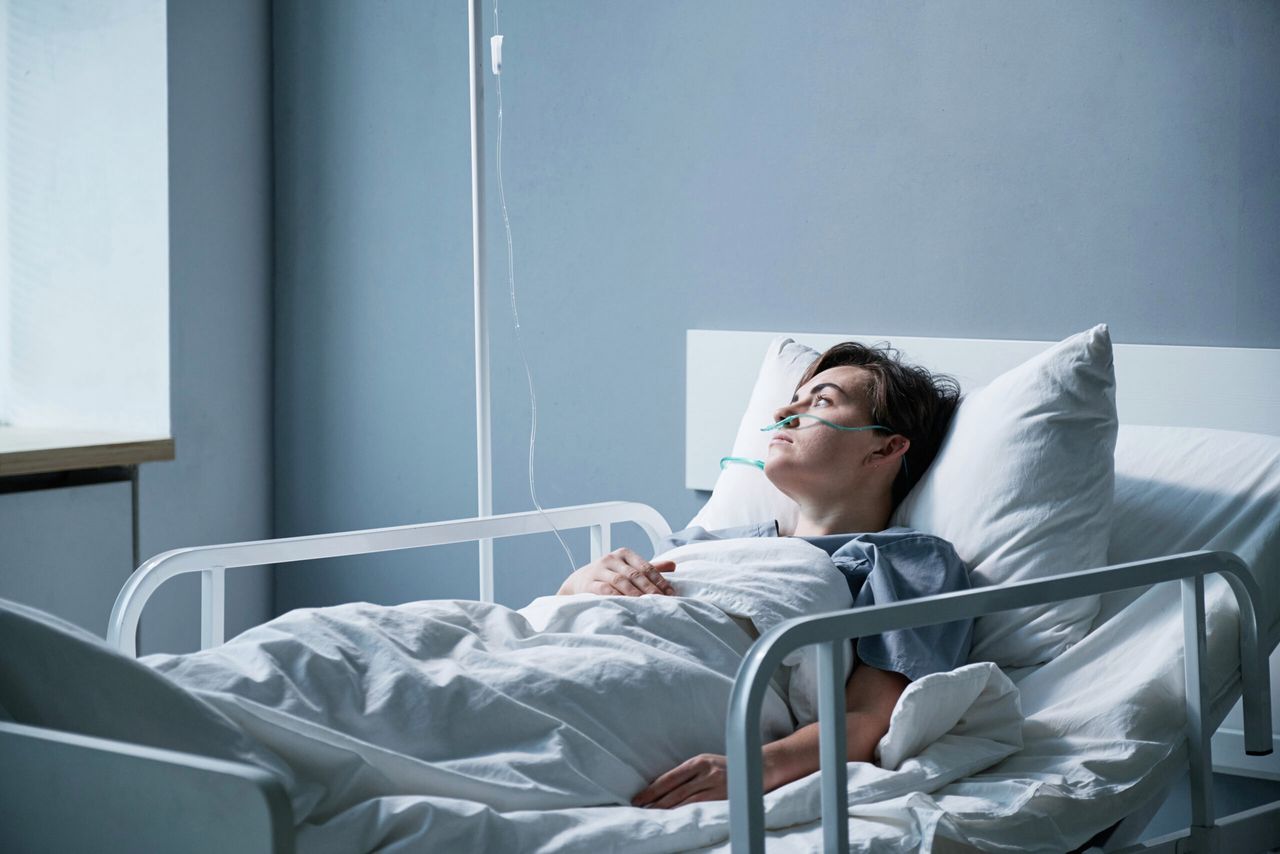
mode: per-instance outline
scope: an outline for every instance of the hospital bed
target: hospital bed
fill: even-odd
[[[1243,742],[1248,753],[1266,753],[1272,745],[1266,657],[1280,641],[1280,618],[1274,598],[1257,581],[1262,574],[1280,571],[1275,565],[1247,567],[1229,552],[1197,550],[1064,573],[1050,578],[793,621],[764,633],[743,663],[731,704],[726,741],[730,764],[730,820],[733,851],[762,851],[767,837],[770,847],[837,850],[847,846],[845,762],[822,762],[820,821],[767,833],[761,804],[758,719],[762,692],[777,663],[794,647],[818,644],[822,716],[842,717],[844,638],[1094,593],[1109,595],[1096,626],[1117,625],[1140,592],[1162,582],[1177,582],[1186,658],[1186,751],[1150,769],[1129,799],[1142,801],[1122,818],[1098,825],[1077,850],[1132,851],[1254,851],[1280,847],[1280,804],[1217,821],[1212,809],[1213,734],[1244,693]],[[256,767],[0,721],[0,797],[5,820],[3,834],[20,850],[290,851],[295,846],[289,804],[282,782]],[[136,628],[148,596],[177,574],[198,573],[201,579],[201,644],[204,649],[223,643],[224,572],[231,569],[534,534],[556,527],[589,530],[592,560],[611,550],[613,525],[635,524],[655,546],[671,527],[655,509],[629,501],[604,503],[501,516],[176,550],[145,561],[122,590],[112,616],[107,640],[124,654],[136,655]],[[1225,371],[1274,376],[1280,352],[1118,346],[1115,352],[1122,420],[1276,433],[1280,403],[1264,386],[1248,401],[1216,380]],[[689,332],[689,482],[701,486],[696,468],[710,449],[722,453],[771,333]],[[846,336],[797,336],[820,349],[832,340],[889,339],[925,365],[946,367],[972,389],[1048,342],[986,342],[850,334]],[[1224,577],[1239,613],[1228,680],[1208,678],[1222,662],[1221,642],[1209,669],[1206,578]],[[1169,774],[1179,764],[1190,772],[1193,809],[1188,832],[1141,846],[1134,843],[1176,779]],[[841,727],[823,727],[823,755],[842,756]],[[1175,378],[1179,407],[1161,409],[1168,397]],[[952,850],[965,850],[965,843],[951,840]],[[1125,398],[1126,387],[1142,391]]]

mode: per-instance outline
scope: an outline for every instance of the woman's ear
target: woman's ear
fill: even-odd
[[[910,446],[910,440],[899,434],[893,434],[884,441],[880,448],[872,453],[872,462],[879,462],[890,460],[898,460],[905,455]]]

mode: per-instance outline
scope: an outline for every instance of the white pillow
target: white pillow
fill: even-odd
[[[1107,562],[1114,564],[1203,549],[1231,551],[1248,563],[1266,599],[1258,605],[1260,615],[1271,615],[1268,637],[1280,630],[1280,570],[1280,436],[1203,428],[1123,425],[1119,431],[1115,455],[1116,477],[1115,512]],[[1103,611],[1096,620],[1099,624],[1142,591],[1106,595]]]
[[[760,468],[743,464],[727,464],[719,474],[710,499],[690,522],[688,527],[699,526],[710,531],[761,523],[776,519],[783,533],[794,531],[798,513],[798,505],[775,487]],[[789,402],[801,377],[820,353],[787,337],[777,337],[768,347],[746,410],[740,422],[733,448],[724,455],[748,459],[765,459],[771,434],[761,432],[761,428],[774,422],[773,411]]]
[[[1114,454],[1117,426],[1111,341],[1106,325],[1100,325],[1057,344],[964,397],[934,464],[894,513],[894,522],[950,540],[969,568],[974,587],[1006,583],[1106,565],[1114,489]],[[1098,596],[983,616],[976,621],[971,661],[991,660],[1002,666],[1023,666],[1050,660],[1087,634],[1099,609]]]

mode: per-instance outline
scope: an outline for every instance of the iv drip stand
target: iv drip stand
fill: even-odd
[[[488,324],[484,280],[483,201],[484,196],[483,149],[483,49],[482,0],[468,0],[470,83],[472,227],[473,233],[473,276],[474,298],[477,455],[477,481],[478,517],[492,516],[492,461],[489,380],[489,357]],[[493,540],[479,540],[479,599],[483,602],[493,602]]]

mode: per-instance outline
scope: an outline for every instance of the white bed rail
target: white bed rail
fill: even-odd
[[[726,740],[732,852],[764,853],[761,712],[762,699],[777,667],[788,654],[804,646],[819,645],[819,701],[823,850],[848,850],[847,773],[845,738],[844,643],[847,639],[968,618],[1011,609],[1181,580],[1185,653],[1187,728],[1191,779],[1192,813],[1188,851],[1212,851],[1215,835],[1210,748],[1211,727],[1200,669],[1205,649],[1204,575],[1223,574],[1236,596],[1240,612],[1240,650],[1243,685],[1246,751],[1260,756],[1271,752],[1270,690],[1267,651],[1259,642],[1255,602],[1262,601],[1259,586],[1242,560],[1230,553],[1202,551],[1058,575],[1043,579],[957,592],[785,621],[764,633],[751,648],[739,669],[731,698]]]
[[[211,757],[0,721],[0,756],[5,757],[0,782],[0,847],[11,852],[182,852],[186,854],[291,854],[296,850],[290,801],[282,781],[261,768]]]
[[[160,585],[179,574],[201,572],[201,650],[222,644],[224,638],[224,573],[227,568],[258,566],[494,539],[550,531],[550,522],[562,530],[590,528],[590,560],[596,560],[611,549],[611,526],[618,523],[636,523],[655,545],[672,530],[659,511],[642,503],[616,501],[474,518],[306,536],[177,549],[151,557],[134,571],[117,597],[108,623],[107,644],[132,657],[137,655],[137,628],[145,603]]]

